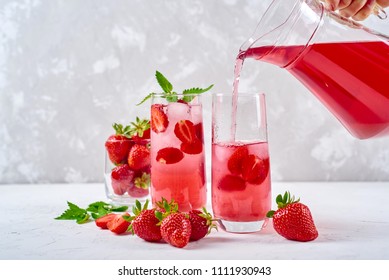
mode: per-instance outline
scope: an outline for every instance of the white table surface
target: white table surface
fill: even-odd
[[[80,226],[73,221],[53,220],[67,208],[66,200],[85,208],[89,203],[100,200],[106,201],[103,184],[50,184],[28,185],[0,185],[0,208],[2,214],[0,220],[0,259],[12,260],[51,259],[87,259],[91,260],[102,259],[120,260],[125,259],[260,259],[275,260],[294,259],[315,260],[328,259],[332,260],[343,259],[353,260],[358,259],[389,259],[389,182],[360,183],[356,182],[338,183],[319,182],[305,183],[281,183],[273,183],[273,196],[288,189],[297,196],[301,196],[301,201],[309,206],[319,232],[319,237],[313,242],[302,243],[287,240],[276,234],[270,222],[265,230],[252,234],[231,234],[220,230],[197,242],[192,242],[182,250],[163,243],[148,243],[135,236],[129,235],[118,236],[106,230],[101,230],[95,226],[94,221]]]

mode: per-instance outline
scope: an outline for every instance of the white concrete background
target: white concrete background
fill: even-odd
[[[232,85],[234,61],[240,46],[253,31],[269,0],[165,0],[106,1],[102,0],[24,0],[16,1],[0,0],[0,183],[99,182],[103,180],[104,141],[112,131],[111,122],[130,122],[136,115],[148,116],[148,106],[136,107],[136,103],[147,93],[159,90],[154,78],[155,69],[167,75],[178,91],[186,87],[215,85],[213,92],[231,91]],[[350,181],[389,181],[389,138],[385,138],[361,141],[353,138],[321,104],[301,85],[284,70],[268,65],[247,61],[242,76],[241,91],[264,91],[267,95],[269,139],[273,181],[280,181]],[[206,132],[208,172],[210,168],[210,146],[211,99],[208,93],[204,98],[204,119]],[[389,34],[389,21],[384,22],[371,18],[365,25]]]

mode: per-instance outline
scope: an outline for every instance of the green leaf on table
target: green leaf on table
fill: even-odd
[[[105,202],[101,201],[99,201],[89,204],[86,210],[90,212],[98,213],[100,209],[104,209],[109,206],[109,204]]]
[[[129,208],[126,206],[117,206],[101,201],[96,201],[98,202],[91,203],[86,210],[90,212],[93,218],[96,219],[106,215],[112,212],[123,212],[127,210]]]
[[[76,220],[77,223],[84,223],[88,221],[90,216],[86,210],[81,208],[74,204],[70,202],[67,202],[69,208],[59,216],[54,219],[61,220]]]
[[[68,208],[59,216],[54,219],[61,220],[76,220],[77,223],[81,224],[89,221],[91,216],[93,219],[97,219],[108,214],[112,212],[124,212],[129,208],[126,206],[117,206],[101,201],[96,202],[92,203],[85,209],[81,208],[75,204],[67,201]]]

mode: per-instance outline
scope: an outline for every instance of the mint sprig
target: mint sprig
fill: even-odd
[[[115,212],[124,212],[129,208],[126,206],[116,206],[105,202],[99,201],[89,204],[86,209],[81,208],[75,204],[68,201],[68,208],[59,216],[54,219],[59,220],[75,220],[79,224],[85,223],[89,221],[91,216],[93,219],[97,219],[110,213]]]
[[[89,220],[90,216],[85,209],[83,209],[72,203],[68,201],[67,203],[69,208],[59,216],[54,219],[61,220],[76,220],[77,223],[80,224],[87,222]]]
[[[156,78],[158,83],[161,87],[165,94],[166,93],[172,93],[173,87],[172,85],[163,74],[158,71],[157,70],[155,76]]]
[[[155,76],[158,83],[163,91],[163,97],[169,102],[177,102],[178,100],[177,92],[173,91],[173,86],[169,81],[161,72],[157,71],[156,72]],[[182,93],[184,94],[183,101],[188,102],[192,101],[194,98],[193,94],[200,94],[208,91],[214,86],[213,84],[203,89],[204,88],[195,87],[183,90]],[[150,93],[140,102],[136,105],[140,105],[142,104],[152,97],[155,93],[151,92],[153,93]]]

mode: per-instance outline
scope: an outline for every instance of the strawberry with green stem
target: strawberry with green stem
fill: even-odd
[[[216,229],[217,231],[217,227],[211,214],[207,211],[205,207],[204,208],[203,206],[202,211],[195,209],[189,211],[189,218],[191,225],[191,232],[190,241],[195,241],[199,240],[203,238],[210,233],[212,229]]]
[[[146,119],[141,119],[137,116],[135,122],[131,122],[131,128],[129,132],[130,132],[131,138],[132,140],[138,143],[146,143],[149,138],[150,140],[150,121]]]
[[[111,126],[115,129],[115,134],[109,136],[105,143],[106,151],[107,149],[108,156],[112,163],[116,165],[124,162],[127,158],[129,150],[132,146],[132,141],[131,143],[129,134],[130,126],[124,127],[120,124],[115,123]]]
[[[309,208],[305,205],[299,202],[300,199],[295,200],[294,196],[291,197],[290,193],[288,191],[282,196],[280,193],[276,198],[276,202],[279,210],[274,211],[272,210],[267,213],[267,218],[273,218],[273,226],[277,233],[289,240],[302,241],[302,242],[311,241],[318,237],[318,232],[316,228]]]
[[[162,200],[156,203],[159,210],[155,212],[155,216],[158,218],[161,232],[162,239],[166,242],[175,247],[182,248],[186,246],[189,242],[191,234],[191,223],[189,219],[189,215],[186,213],[182,213],[178,211],[178,205],[173,199],[169,202],[163,197]]]
[[[131,217],[130,222],[131,220],[131,226],[129,227],[129,231],[148,242],[159,242],[162,238],[159,224],[159,220],[155,214],[156,208],[148,209],[149,200],[146,200],[145,204],[142,206],[140,202],[137,199],[133,208],[133,212],[136,217]]]
[[[135,175],[133,181],[127,189],[127,193],[132,197],[137,197],[137,198],[146,196],[149,192],[150,178],[151,178],[149,172],[141,172],[143,173],[139,174],[136,178]]]

